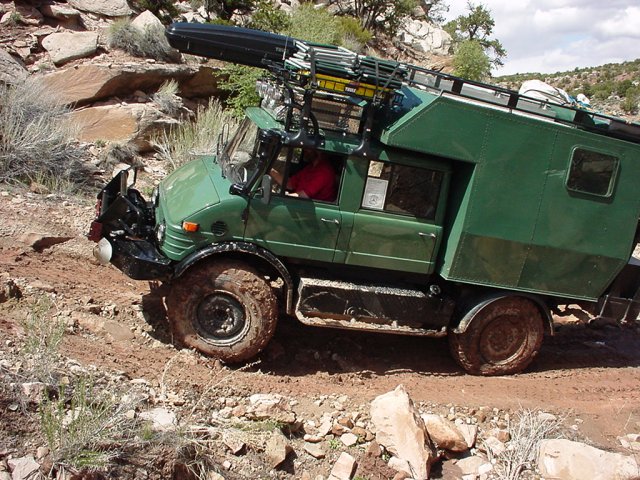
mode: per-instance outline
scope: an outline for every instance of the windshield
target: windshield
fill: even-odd
[[[232,183],[243,183],[252,178],[258,166],[258,161],[256,153],[257,144],[256,140],[258,131],[258,127],[247,118],[245,118],[231,140],[227,143],[221,156],[220,161],[224,176],[230,179]]]

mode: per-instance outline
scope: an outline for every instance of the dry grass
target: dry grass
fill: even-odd
[[[542,440],[549,438],[556,438],[560,436],[561,419],[541,416],[539,411],[521,410],[516,415],[516,420],[508,427],[511,438],[504,452],[494,456],[490,449],[488,449],[489,458],[492,462],[498,479],[503,480],[518,480],[522,478],[523,472],[535,470],[539,445]]]
[[[182,107],[182,99],[177,95],[178,89],[178,83],[174,80],[170,80],[163,83],[158,90],[153,96],[153,100],[157,105],[160,110],[168,115],[173,116],[177,115]]]
[[[208,155],[215,154],[219,136],[224,126],[228,126],[230,137],[237,127],[237,122],[229,111],[225,110],[219,101],[211,100],[207,106],[199,108],[194,122],[186,122],[168,132],[164,132],[154,139],[154,144],[161,159],[165,161],[171,170],[175,169],[199,155]]]
[[[134,56],[154,59],[164,61],[170,61],[175,59],[173,52],[164,35],[164,29],[150,26],[142,30],[133,25],[130,19],[125,19],[114,22],[108,30],[108,42],[109,46],[123,50]]]

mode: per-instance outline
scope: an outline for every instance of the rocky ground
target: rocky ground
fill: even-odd
[[[411,469],[394,458],[432,464],[430,478],[453,479],[499,478],[507,455],[516,449],[520,418],[529,419],[529,436],[536,438],[536,428],[550,429],[553,435],[622,454],[604,461],[621,469],[639,454],[640,422],[640,331],[636,328],[580,325],[575,321],[559,321],[557,335],[546,339],[539,357],[527,373],[506,377],[484,378],[464,375],[449,356],[446,341],[313,329],[282,317],[274,340],[255,363],[234,368],[172,345],[163,303],[164,287],[130,280],[111,266],[99,266],[91,257],[92,244],[83,237],[93,215],[93,199],[37,194],[22,190],[0,191],[0,273],[3,287],[0,306],[0,467],[13,473],[0,472],[0,478],[17,478],[30,468],[56,478],[101,478],[70,475],[85,465],[112,478],[190,478],[188,470],[209,472],[199,478],[345,478],[378,479],[404,478],[396,470]],[[72,429],[80,401],[74,395],[91,378],[87,397],[109,407],[109,423],[77,427],[86,437]],[[405,412],[404,418],[377,419],[372,405],[386,399],[397,406],[381,408],[383,412]],[[410,445],[426,445],[418,452],[404,452],[396,444],[410,431],[419,438]],[[77,452],[108,453],[107,460],[71,460]],[[87,443],[83,446],[69,445],[61,439],[70,428]],[[56,347],[54,330],[33,327],[37,325],[62,325],[61,342]],[[536,472],[536,460],[530,457],[524,472]],[[431,441],[425,439],[424,426],[414,418],[424,416]],[[594,450],[581,454],[592,460],[602,455]],[[347,473],[329,474],[343,463]],[[401,424],[401,432],[387,431]]]

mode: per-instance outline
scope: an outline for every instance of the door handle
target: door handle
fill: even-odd
[[[332,223],[336,225],[340,225],[340,222],[336,219],[331,219],[321,218],[320,220],[325,223]]]
[[[432,233],[417,232],[420,237],[427,237],[431,239],[435,239],[436,238],[436,234]]]

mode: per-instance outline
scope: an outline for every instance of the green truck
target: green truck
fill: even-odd
[[[448,337],[453,357],[469,373],[483,375],[510,374],[524,370],[537,355],[545,333],[553,334],[552,313],[561,314],[560,305],[577,304],[596,317],[634,324],[640,311],[640,267],[631,255],[638,240],[640,157],[640,125],[580,108],[529,97],[496,86],[473,82],[416,66],[359,55],[344,49],[241,28],[177,23],[166,30],[170,43],[180,51],[265,68],[265,78],[256,86],[262,97],[261,107],[250,107],[235,134],[220,133],[217,151],[187,163],[164,179],[148,201],[132,186],[133,171],[121,171],[98,195],[97,216],[89,231],[99,261],[110,262],[133,279],[169,282],[167,309],[176,341],[227,362],[242,362],[258,354],[272,338],[279,316],[288,315],[307,325],[430,337]],[[308,158],[322,156],[323,180],[332,182],[332,191],[319,198],[299,187]]]

